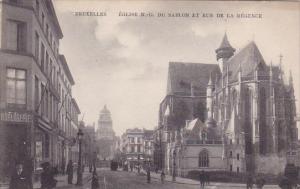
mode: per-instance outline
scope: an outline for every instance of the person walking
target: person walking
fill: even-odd
[[[53,170],[52,170],[49,162],[46,162],[42,164],[41,165],[43,169],[43,172],[41,174],[41,189],[51,189],[55,187],[57,183],[57,179],[56,181],[54,178]]]
[[[253,187],[253,178],[251,174],[249,174],[247,179],[246,186],[247,189],[252,189]]]
[[[281,179],[279,184],[278,184],[281,189],[292,189],[293,187],[292,188],[292,183],[288,177],[284,176],[283,177],[282,179]]]
[[[147,170],[147,183],[150,183],[151,179],[150,171],[150,167],[148,167]]]
[[[73,176],[73,164],[72,160],[69,160],[68,165],[67,163],[67,168],[66,172],[68,176],[68,184],[72,184]]]
[[[258,189],[262,189],[265,184],[265,180],[264,179],[259,177],[259,178],[256,179],[256,186]]]
[[[205,181],[206,179],[205,178],[206,176],[204,171],[203,169],[200,173],[199,177],[200,183],[200,188],[203,189],[204,189]]]
[[[91,185],[91,189],[99,189],[99,185],[98,176],[95,170],[93,173]]]
[[[209,185],[210,183],[210,176],[209,172],[207,172],[205,178],[206,185]]]
[[[161,183],[164,184],[165,178],[165,174],[163,170],[161,173]]]
[[[16,167],[16,169],[12,175],[10,180],[9,189],[31,189],[32,184],[31,183],[31,178],[29,178],[23,169],[23,164],[17,164]]]

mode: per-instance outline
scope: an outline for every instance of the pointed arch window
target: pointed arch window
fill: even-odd
[[[252,140],[253,136],[252,129],[252,121],[251,123],[252,115],[252,93],[250,88],[246,88],[244,96],[244,102],[245,100],[244,109],[244,114],[245,118],[244,121],[245,139],[245,153],[248,154],[252,154],[253,150],[253,146],[252,145],[253,141]]]
[[[205,149],[203,149],[199,154],[199,167],[209,167],[209,155],[207,150]]]
[[[259,146],[260,154],[266,154],[267,150],[267,135],[266,112],[266,102],[267,98],[266,97],[266,93],[265,88],[262,87],[260,90],[259,97],[259,109],[260,107],[259,115],[260,113],[259,122],[259,126],[260,142]]]
[[[207,132],[203,130],[202,130],[200,134],[200,135],[201,138],[199,139],[203,140],[207,140]]]
[[[237,99],[237,91],[234,89],[233,88],[232,94],[231,103],[232,107],[234,107],[236,103]]]

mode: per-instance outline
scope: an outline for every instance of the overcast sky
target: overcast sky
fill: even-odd
[[[60,43],[60,53],[65,55],[76,84],[73,88],[73,96],[76,98],[86,123],[97,123],[100,111],[106,103],[112,114],[114,129],[118,136],[128,128],[136,127],[153,128],[157,125],[159,104],[166,94],[166,87],[168,63],[174,61],[205,63],[216,63],[215,50],[219,45],[226,30],[230,42],[234,48],[239,49],[246,45],[249,41],[254,40],[268,65],[271,60],[274,65],[278,64],[280,52],[283,56],[283,67],[287,76],[291,69],[294,79],[298,109],[300,105],[300,79],[299,52],[300,48],[299,27],[299,3],[261,2],[207,2],[187,1],[163,2],[155,1],[105,2],[81,0],[54,0],[56,11],[64,36]],[[126,12],[150,12],[155,14],[159,12],[168,13],[213,13],[213,18],[202,18],[165,17],[161,18],[155,17],[119,17],[119,11]],[[241,19],[237,18],[224,19],[216,18],[216,13],[232,14],[245,13],[262,13],[262,19],[248,18]],[[106,16],[74,16],[74,12],[87,11],[106,12]]]

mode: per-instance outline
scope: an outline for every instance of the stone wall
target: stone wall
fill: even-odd
[[[287,162],[286,158],[284,157],[280,157],[276,155],[270,155],[266,156],[258,156],[255,158],[256,166],[256,172],[259,173],[272,174],[276,174],[283,173],[284,171],[285,166]]]

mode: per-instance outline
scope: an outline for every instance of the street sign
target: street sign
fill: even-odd
[[[17,112],[7,111],[4,111],[0,112],[0,121],[11,122],[28,123],[32,122],[32,115],[26,112]]]

